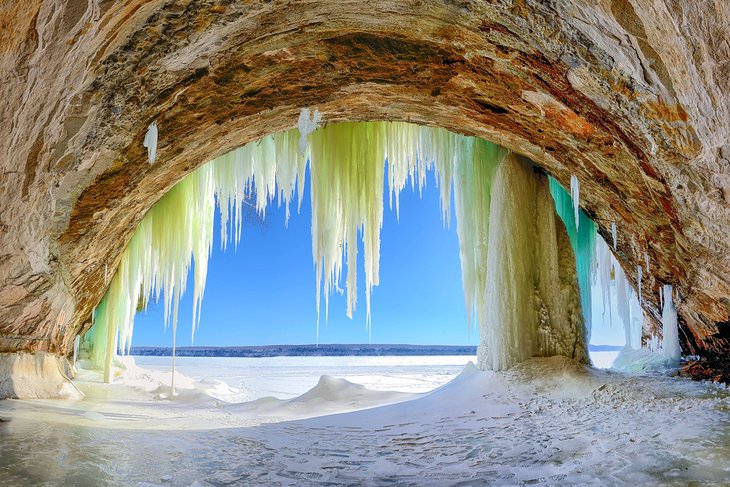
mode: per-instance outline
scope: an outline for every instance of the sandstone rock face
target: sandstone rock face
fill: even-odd
[[[18,353],[0,353],[0,398],[11,398],[26,399],[49,398],[80,399],[85,396],[72,385],[69,379],[72,371],[68,361],[64,358],[54,354],[42,352],[32,354],[20,352]]]
[[[530,158],[566,185],[573,173],[580,179],[582,204],[608,238],[613,221],[618,224],[617,258],[636,285],[637,266],[650,261],[643,283],[648,333],[656,329],[660,284],[673,284],[684,352],[709,356],[726,355],[730,349],[730,106],[728,98],[730,74],[730,4],[726,2],[665,0],[527,0],[359,1],[99,0],[29,0],[0,6],[0,252],[0,352],[43,351],[66,355],[74,338],[88,323],[129,237],[147,209],[179,179],[207,160],[266,134],[295,126],[300,107],[317,107],[327,120],[407,120],[489,139]],[[142,140],[150,122],[157,121],[161,135],[155,165],[148,164]]]

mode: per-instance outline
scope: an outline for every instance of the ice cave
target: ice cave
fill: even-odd
[[[730,4],[635,0],[372,1],[305,1],[146,0],[102,1],[34,0],[0,5],[0,116],[2,120],[0,175],[0,477],[13,484],[179,485],[525,485],[648,485],[727,484],[730,480],[730,180],[730,111]],[[262,217],[276,204],[293,220],[303,204],[311,210],[311,255],[316,279],[315,330],[328,323],[331,296],[343,292],[348,316],[364,308],[367,327],[378,325],[370,310],[380,281],[381,232],[385,210],[399,214],[401,192],[428,187],[438,192],[443,225],[456,227],[464,307],[479,336],[474,358],[428,392],[379,391],[323,373],[314,387],[295,396],[234,401],[226,385],[188,377],[189,361],[176,362],[176,344],[181,332],[194,338],[203,307],[214,234],[228,250],[246,239],[245,204]],[[130,356],[137,313],[154,301],[164,308],[164,327],[173,331],[170,371],[164,374],[138,367]],[[593,329],[615,327],[625,345],[608,372],[592,367],[589,349]],[[192,309],[179,307],[191,275]],[[192,329],[177,328],[181,312],[192,316]],[[439,367],[424,358],[423,378]],[[113,452],[128,448],[120,463]],[[175,458],[193,459],[176,467]]]

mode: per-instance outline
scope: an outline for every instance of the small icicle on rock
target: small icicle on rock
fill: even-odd
[[[306,154],[309,143],[309,135],[318,128],[319,128],[322,117],[321,113],[316,108],[313,114],[311,113],[309,108],[302,108],[300,111],[300,115],[298,120],[297,127],[300,135],[299,140],[299,149],[301,154]]]
[[[571,175],[570,187],[571,195],[573,203],[575,224],[577,230],[579,226],[579,212],[580,208],[579,203],[580,184],[578,179],[575,175]]]
[[[613,245],[614,250],[616,250],[617,246],[617,227],[616,222],[613,222],[612,225],[611,229]]]
[[[143,146],[147,148],[148,154],[148,160],[151,165],[155,163],[156,157],[158,137],[158,128],[156,122],[152,122],[149,126],[144,139]]]

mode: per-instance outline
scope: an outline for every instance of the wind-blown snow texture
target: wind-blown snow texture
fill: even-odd
[[[726,485],[730,469],[730,391],[723,386],[658,375],[641,375],[595,370],[560,357],[531,359],[505,372],[480,371],[470,364],[458,377],[431,393],[415,396],[364,389],[346,381],[325,378],[306,395],[282,401],[271,398],[235,405],[216,398],[231,396],[224,383],[208,381],[197,383],[180,376],[181,394],[174,403],[160,396],[169,386],[169,374],[150,370],[128,370],[119,382],[109,387],[86,375],[78,384],[87,394],[86,401],[0,401],[0,417],[11,421],[0,422],[0,477],[6,485],[407,485],[430,486],[457,485],[626,485],[647,486]],[[280,381],[291,381],[290,364],[274,361]],[[201,359],[189,371],[199,370],[202,377],[210,377],[211,360]],[[399,374],[400,365],[390,367],[383,375]],[[433,382],[422,366],[417,377]],[[346,358],[338,368],[344,375],[350,361]],[[265,390],[286,390],[279,381]],[[367,407],[371,409],[322,416]],[[373,408],[376,404],[398,403]]]

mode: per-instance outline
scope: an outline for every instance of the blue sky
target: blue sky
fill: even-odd
[[[232,247],[223,253],[217,234],[210,263],[202,310],[200,327],[196,332],[194,344],[218,346],[316,343],[315,274],[311,251],[311,212],[308,174],[307,185],[300,215],[293,211],[287,229],[284,224],[284,209],[272,204],[267,210],[264,224],[244,227],[241,242],[235,252]],[[432,175],[422,197],[408,187],[401,195],[400,223],[389,208],[386,196],[381,242],[380,285],[374,288],[372,296],[372,343],[399,343],[457,345],[479,343],[476,329],[468,330],[464,307],[458,246],[454,216],[450,228],[443,228],[438,193]],[[352,320],[345,316],[346,297],[336,294],[330,298],[329,324],[325,324],[323,307],[319,333],[319,343],[368,343],[369,337],[365,325],[364,271],[360,260],[358,268],[358,305]],[[133,345],[169,346],[172,342],[171,330],[163,330],[163,305],[151,303],[147,313],[138,313],[135,323]],[[178,346],[191,345],[192,284],[189,279],[188,291],[181,302],[178,332]]]

